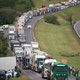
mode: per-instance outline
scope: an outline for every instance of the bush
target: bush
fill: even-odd
[[[52,14],[46,14],[44,17],[45,22],[51,23],[54,24],[58,24],[59,26],[60,22],[59,24],[57,17]]]

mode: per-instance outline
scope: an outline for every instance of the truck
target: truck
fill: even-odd
[[[22,61],[22,59],[24,56],[24,52],[22,48],[23,47],[16,47],[15,46],[14,51],[16,57],[16,61]]]
[[[12,40],[11,39],[10,44],[11,51],[14,51],[15,46],[16,47],[20,47],[20,44],[18,40]]]
[[[50,64],[56,62],[56,59],[45,59],[44,63],[43,61],[42,71],[41,72],[42,78],[48,78],[48,73],[47,75],[48,72],[47,71],[49,70],[50,66]]]
[[[10,57],[0,57],[0,70],[5,70],[6,71],[10,70],[15,69],[15,66],[17,66],[16,61],[16,57],[14,56]],[[0,80],[1,80],[1,79],[0,78]]]
[[[17,22],[18,27],[19,26],[23,26],[24,27],[26,20],[25,16],[21,15],[23,16],[20,16]]]
[[[30,59],[29,55],[26,55],[26,56],[22,58],[22,68],[25,69],[30,69],[31,65],[30,67]]]
[[[8,34],[9,40],[13,40],[16,39],[16,30],[15,26],[9,26],[8,30]]]
[[[33,53],[33,56],[31,58],[31,69],[37,72],[41,72],[43,63],[46,58],[44,54],[41,53],[41,55],[39,51],[39,53],[37,52],[38,53]]]
[[[70,80],[68,79],[69,73],[69,68],[67,63],[65,62],[55,62],[53,65],[53,63],[49,66],[52,66],[49,68],[51,69],[46,72],[48,72],[48,76],[47,80],[54,80],[52,79],[57,80]]]
[[[9,29],[8,33],[9,31],[8,36],[9,40],[15,40],[16,38],[16,34],[14,30],[13,29]]]
[[[24,36],[25,38],[25,33],[23,28],[24,27],[20,26],[18,27],[17,28],[17,36],[19,37]]]
[[[0,70],[0,80],[6,80],[6,71],[4,70]]]
[[[31,44],[23,44],[22,47],[24,51],[24,56],[29,55],[31,58],[32,54],[32,48]]]
[[[21,45],[25,44],[26,42],[26,40],[24,36],[20,36],[22,37],[18,37],[18,39]]]
[[[39,46],[38,42],[31,42],[32,50],[34,51],[35,50],[39,50]]]

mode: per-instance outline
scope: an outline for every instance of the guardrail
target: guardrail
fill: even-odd
[[[80,25],[78,25],[80,23],[80,22],[79,20],[76,24],[75,23],[73,27],[75,31],[79,38],[80,38],[80,36],[76,28],[78,26],[80,27]]]

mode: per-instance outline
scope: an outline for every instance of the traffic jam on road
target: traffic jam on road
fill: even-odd
[[[26,35],[30,35],[25,33],[27,33],[28,30],[29,32],[31,36],[33,34],[31,33],[30,32],[32,32],[33,25],[29,24],[28,24],[31,20],[37,18],[35,17],[43,15],[47,13],[59,11],[72,6],[76,5],[80,3],[78,0],[78,2],[72,1],[73,2],[66,1],[68,2],[63,2],[60,4],[50,4],[49,7],[42,6],[42,8],[32,11],[26,12],[28,13],[23,13],[18,19],[16,23],[16,26],[9,26],[8,28],[8,32],[9,46],[11,51],[13,51],[15,56],[16,56],[16,61],[18,61],[16,62],[21,61],[21,63],[20,67],[24,70],[30,70],[40,73],[40,74],[43,79],[41,80],[44,80],[45,77],[47,80],[53,80],[54,77],[54,80],[68,80],[69,74],[69,67],[66,61],[68,60],[63,59],[62,62],[57,61],[57,60],[52,58],[52,56],[43,51],[40,50],[39,43],[37,41],[31,40],[29,43],[28,40],[30,38],[26,37]],[[74,78],[73,80],[75,80]]]

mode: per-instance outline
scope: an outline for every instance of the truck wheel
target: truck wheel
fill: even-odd
[[[47,80],[50,80],[50,77],[48,77]]]
[[[41,74],[43,79],[44,79],[44,74]]]

